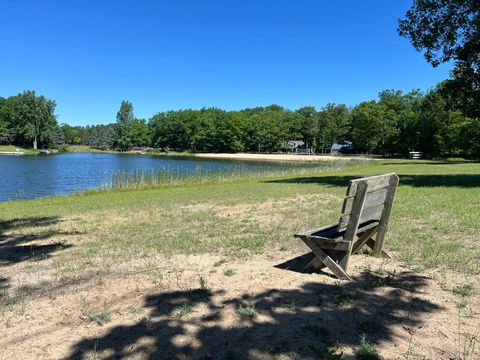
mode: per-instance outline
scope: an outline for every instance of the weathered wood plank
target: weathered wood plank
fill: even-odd
[[[294,237],[299,238],[312,237],[319,236],[315,234],[320,234],[324,231],[328,231],[333,229],[337,229],[338,223],[336,223],[331,225],[317,229],[303,232],[294,234]],[[361,223],[356,233],[362,233],[369,229],[373,228],[378,226],[378,221],[374,222]],[[344,235],[344,232],[340,232],[338,237],[332,238],[334,240],[342,240]]]
[[[350,182],[346,195],[348,197],[353,196],[356,194],[358,186],[362,181],[367,181],[369,185],[369,192],[377,191],[388,186],[388,182],[390,177],[396,174],[384,174],[386,175],[381,175],[352,180]]]
[[[379,227],[375,227],[366,231],[362,234],[358,238],[353,245],[352,250],[352,254],[354,254],[358,252],[361,248],[361,247],[367,243],[377,231]]]
[[[378,191],[372,192],[368,192],[366,198],[364,206],[364,208],[367,208],[375,206],[379,204],[383,204],[385,201],[387,192],[387,188]],[[352,208],[354,197],[347,197],[344,201],[342,208],[342,214],[350,214]]]
[[[314,253],[334,274],[338,278],[344,280],[352,280],[350,276],[334,261],[319,247],[310,239],[302,239],[305,243]]]
[[[315,233],[332,229],[336,228],[338,225],[338,223],[334,223],[336,224],[331,224],[317,229],[305,231],[298,233],[294,234],[294,237],[298,237],[309,236]]]
[[[348,241],[342,240],[332,239],[313,236],[307,236],[309,237],[304,237],[311,240],[321,248],[324,249],[340,251],[344,251],[348,250],[350,245]]]
[[[347,271],[352,248],[354,239],[361,219],[362,211],[366,197],[368,186],[368,182],[359,182],[357,188],[357,194],[354,201],[351,214],[349,215],[349,219],[347,227],[345,232],[344,239],[350,243],[349,248],[346,252],[345,256],[339,261],[340,266],[346,271]],[[339,227],[340,229],[340,222]]]
[[[373,207],[361,210],[360,218],[360,222],[366,222],[372,220],[379,220],[382,214],[384,208],[384,204],[380,204]],[[350,222],[353,212],[352,210],[352,214],[349,214],[341,216],[339,221],[338,228],[339,231],[346,229]]]
[[[391,259],[393,258],[389,253],[382,249],[379,257],[385,258],[387,259]],[[373,249],[375,248],[376,241],[375,241],[371,238],[367,241],[366,245]]]
[[[399,181],[399,177],[393,173],[389,178],[389,185],[384,205],[384,209],[381,216],[379,223],[378,232],[376,238],[375,245],[373,251],[373,256],[377,257],[381,256],[384,239],[387,229],[391,211],[396,191]]]

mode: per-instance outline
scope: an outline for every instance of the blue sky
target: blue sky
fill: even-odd
[[[398,18],[403,16],[410,5],[410,0],[348,0],[343,1],[301,0],[245,0],[201,1],[197,0],[143,1],[46,1],[0,0],[0,32],[2,36],[0,56],[0,96],[8,97],[29,88],[57,101],[58,122],[80,125],[112,122],[123,98],[132,101],[136,117],[147,118],[160,111],[183,108],[197,108],[214,106],[226,109],[238,109],[275,103],[293,109],[306,105],[321,107],[329,102],[354,104],[375,98],[381,89],[427,89],[449,76],[449,65],[432,68],[407,40],[398,36],[396,30]]]

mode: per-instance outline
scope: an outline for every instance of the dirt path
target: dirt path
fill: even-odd
[[[362,255],[353,256],[351,273],[356,281],[349,283],[339,281],[325,274],[310,274],[299,272],[305,258],[287,262],[295,257],[293,253],[279,252],[273,256],[260,255],[233,262],[214,255],[176,256],[164,260],[162,267],[136,273],[132,272],[97,279],[86,284],[46,290],[3,309],[0,315],[0,359],[119,359],[313,359],[317,353],[328,347],[337,353],[343,352],[343,359],[354,359],[362,334],[385,359],[451,359],[471,351],[469,359],[479,359],[480,303],[478,294],[451,292],[453,284],[465,284],[466,279],[460,275],[440,273],[432,274],[414,273],[398,262],[381,260]],[[480,278],[468,279],[473,289],[480,289]],[[468,345],[476,345],[476,353],[469,349]]]

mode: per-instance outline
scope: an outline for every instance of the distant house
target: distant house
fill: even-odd
[[[298,149],[302,149],[305,144],[305,142],[301,140],[292,140],[287,142],[287,147],[286,145],[287,150],[291,151],[295,151]]]
[[[331,154],[340,154],[340,150],[345,146],[342,144],[332,144],[331,150]]]
[[[283,149],[284,149],[288,152],[292,152],[306,154],[312,154],[311,150],[308,146],[308,144],[301,140],[289,140],[291,141],[284,142],[283,145]]]
[[[337,154],[348,153],[352,153],[353,149],[352,144],[350,141],[346,141],[345,143],[341,144],[336,143],[332,144],[331,150],[331,154]]]

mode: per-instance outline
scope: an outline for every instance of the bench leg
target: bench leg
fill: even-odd
[[[328,255],[313,241],[307,238],[302,239],[305,243],[322,262],[332,271],[337,278],[344,280],[352,280],[351,278],[340,265],[339,265]]]
[[[362,233],[353,245],[352,251],[352,255],[358,252],[361,248],[361,247],[365,245],[377,231],[379,227],[375,227],[373,228],[368,230]]]
[[[346,250],[345,255],[340,259],[338,263],[341,268],[346,272],[348,268],[350,257],[352,253],[352,249],[353,245],[350,241],[348,250]]]
[[[381,257],[388,259],[392,259],[392,256],[388,253],[382,249],[380,254],[380,258]],[[374,240],[370,238],[367,242],[366,244],[372,249],[376,248],[375,247],[375,242]]]

